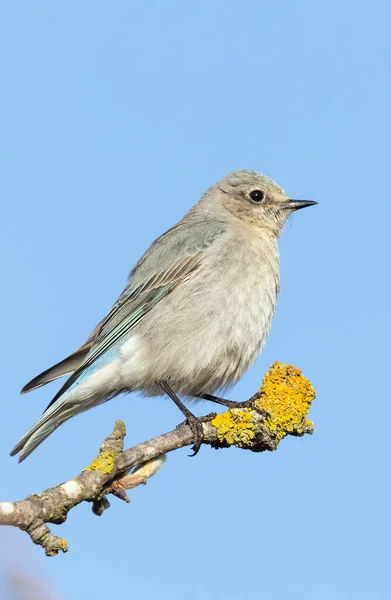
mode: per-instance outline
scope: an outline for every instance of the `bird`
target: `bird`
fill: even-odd
[[[228,174],[209,188],[180,221],[155,240],[131,270],[126,286],[107,315],[95,328],[84,344],[72,354],[34,378],[22,388],[21,393],[27,393],[65,375],[70,375],[42,415],[11,451],[12,456],[18,454],[20,463],[59,426],[72,417],[109,400],[121,393],[138,392],[147,397],[168,394],[183,412],[195,435],[194,455],[202,442],[202,428],[199,421],[180,398],[212,401],[229,407],[247,404],[230,401],[213,394],[225,392],[238,381],[261,353],[270,329],[280,287],[278,240],[288,217],[295,211],[318,203],[313,201],[292,199],[270,178],[251,170],[238,170]]]

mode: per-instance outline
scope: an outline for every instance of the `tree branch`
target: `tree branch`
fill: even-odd
[[[183,423],[173,430],[127,450],[123,450],[126,429],[123,421],[116,421],[113,431],[102,444],[97,458],[76,478],[17,502],[0,502],[0,525],[14,526],[26,531],[34,543],[41,545],[48,556],[57,555],[59,551],[66,552],[68,548],[66,540],[52,534],[47,523],[61,524],[66,520],[68,512],[83,501],[92,502],[93,513],[99,516],[110,506],[106,496],[112,494],[125,501],[130,502],[125,491],[146,482],[163,464],[167,453],[195,442],[193,432],[187,424]],[[216,448],[223,448],[231,446],[258,452],[275,450],[280,442],[286,435],[301,436],[314,432],[314,426],[306,417],[308,411],[315,394],[311,384],[296,367],[274,363],[266,375],[253,408],[232,409],[221,414],[203,418],[204,443]],[[265,418],[259,408],[268,413],[270,417]]]

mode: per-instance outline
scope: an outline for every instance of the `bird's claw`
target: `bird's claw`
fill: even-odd
[[[189,457],[193,457],[197,455],[204,440],[204,435],[202,423],[207,422],[214,418],[216,415],[215,411],[205,416],[201,417],[196,417],[193,415],[188,417],[185,422],[191,429],[195,436],[196,440],[194,444],[190,449],[194,452],[188,455]]]
[[[187,455],[190,457],[196,456],[200,449],[202,443],[204,439],[204,435],[203,431],[202,420],[193,415],[187,417],[186,422],[192,431],[195,437],[195,442],[191,449],[194,453]]]

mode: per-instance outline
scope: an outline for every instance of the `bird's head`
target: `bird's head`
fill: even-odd
[[[290,199],[276,183],[267,177],[251,170],[239,170],[230,173],[213,186],[217,200],[226,209],[240,219],[254,226],[270,230],[273,234],[279,237],[288,216],[294,211],[316,204],[314,201]]]

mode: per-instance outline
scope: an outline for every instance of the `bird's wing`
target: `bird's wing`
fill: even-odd
[[[35,377],[22,388],[21,393],[27,393],[52,381],[67,374],[75,372],[81,368],[94,345],[105,333],[109,333],[121,320],[139,296],[140,301],[144,300],[148,290],[167,285],[167,294],[176,280],[180,280],[182,268],[184,275],[187,267],[192,268],[191,259],[207,248],[225,229],[224,224],[218,221],[194,221],[190,223],[180,222],[157,239],[138,262],[130,274],[128,284],[118,300],[103,320],[97,325],[83,345],[71,355]],[[151,302],[147,302],[145,309],[151,306]],[[157,299],[161,297],[156,289]],[[188,236],[190,226],[192,235]],[[177,258],[182,256],[182,261]]]
[[[136,265],[130,275],[128,284],[106,317],[93,332],[89,339],[91,346],[81,363],[50,403],[48,407],[58,400],[80,376],[84,371],[134,327],[161,299],[170,293],[179,285],[188,279],[201,265],[206,251],[224,232],[226,228],[223,222],[203,222],[198,223],[179,224],[158,238]],[[189,238],[189,226],[192,234]],[[91,339],[94,333],[96,338]]]
[[[69,373],[74,372],[82,363],[92,346],[103,322],[100,322],[83,345],[73,353],[58,363],[49,368],[35,377],[22,388],[21,393],[25,394]]]

